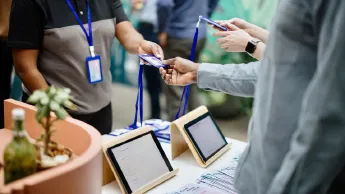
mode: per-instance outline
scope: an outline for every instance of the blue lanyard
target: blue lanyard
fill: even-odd
[[[92,57],[94,57],[95,56],[94,51],[93,39],[92,30],[92,25],[91,12],[90,7],[88,1],[89,0],[85,0],[86,2],[87,7],[88,11],[87,10],[88,18],[88,28],[89,32],[88,34],[79,16],[71,3],[71,0],[66,0],[66,1],[74,15],[76,19],[83,31],[87,39],[89,46]]]
[[[136,129],[138,128],[137,123],[138,112],[138,108],[139,106],[140,122],[142,127],[143,119],[143,77],[144,66],[142,63],[140,66],[138,77],[138,91],[136,100],[135,111],[136,109],[135,114],[133,124],[128,127],[132,129]]]
[[[184,87],[182,95],[180,101],[180,106],[178,110],[178,111],[175,116],[175,120],[179,119],[181,108],[181,106],[184,99],[184,104],[183,109],[182,116],[185,115],[187,109],[189,96],[190,89],[190,85]],[[195,59],[195,54],[198,41],[198,32],[199,30],[198,26],[200,25],[197,25],[196,30],[194,36],[191,52],[190,59],[190,61],[194,61]]]

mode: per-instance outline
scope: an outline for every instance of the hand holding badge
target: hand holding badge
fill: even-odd
[[[157,68],[167,68],[170,66],[168,65],[163,64],[162,60],[161,59],[156,57],[156,56],[148,54],[141,54],[143,55],[139,55],[140,59],[145,62]]]

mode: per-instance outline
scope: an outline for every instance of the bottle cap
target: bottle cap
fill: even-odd
[[[16,108],[12,110],[12,119],[17,120],[24,120],[25,114],[24,110],[20,108]]]

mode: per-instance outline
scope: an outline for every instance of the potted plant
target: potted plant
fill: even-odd
[[[71,159],[72,155],[72,151],[64,146],[52,141],[51,138],[54,132],[54,123],[59,120],[64,120],[68,115],[65,108],[75,111],[76,107],[71,101],[71,95],[70,97],[71,90],[66,88],[57,88],[52,86],[45,90],[38,90],[33,93],[28,99],[28,103],[35,105],[37,109],[36,119],[42,126],[44,130],[40,138],[36,142],[36,146],[39,152],[38,165],[39,169],[44,169],[48,168],[53,167],[66,162]],[[55,117],[51,116],[51,112],[55,113]]]

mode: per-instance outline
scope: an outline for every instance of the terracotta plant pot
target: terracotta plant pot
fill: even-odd
[[[3,168],[0,168],[0,194],[100,194],[102,185],[102,163],[101,140],[101,136],[98,131],[89,125],[71,118],[65,120],[56,122],[56,131],[52,139],[55,142],[73,150],[73,159],[66,163],[53,168],[48,169],[35,174],[13,182],[4,186]],[[25,123],[25,127],[30,138],[37,139],[41,134],[43,129],[37,122],[35,118],[35,107],[19,102],[12,100],[5,100],[5,129],[0,130],[0,163],[3,164],[3,151],[5,147],[12,139],[12,134],[10,130],[11,126],[11,111],[15,108],[22,108],[26,111]]]

